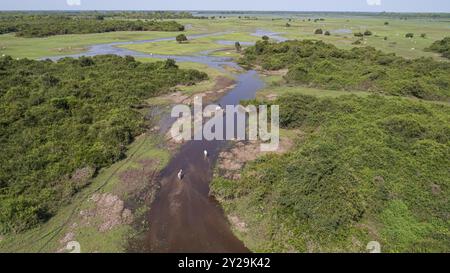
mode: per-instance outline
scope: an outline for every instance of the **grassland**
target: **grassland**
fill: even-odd
[[[163,32],[109,32],[111,33],[89,34],[62,35],[43,38],[25,38],[15,37],[14,34],[8,34],[0,35],[0,54],[10,55],[19,58],[39,58],[51,56],[56,56],[80,53],[86,51],[90,45],[106,43],[119,42],[135,40],[143,40],[163,38],[175,36],[177,33]]]
[[[249,20],[230,17],[225,19],[207,20],[196,20],[192,19],[178,20],[182,23],[192,25],[192,30],[203,32],[204,31],[214,32],[227,31],[234,31],[238,33],[245,33],[250,34],[259,29],[279,33],[284,37],[291,39],[319,39],[327,42],[332,43],[341,48],[349,48],[353,47],[352,43],[358,39],[351,33],[343,33],[343,31],[360,32],[367,30],[372,31],[373,35],[365,38],[362,46],[372,46],[385,52],[390,52],[395,53],[406,58],[414,58],[423,56],[427,56],[443,60],[438,54],[430,52],[425,52],[424,49],[432,44],[435,40],[439,40],[445,37],[448,33],[449,23],[444,21],[420,19],[404,20],[388,18],[374,18],[352,17],[348,19],[344,18],[325,18],[325,21],[314,22],[301,19],[294,19],[289,22],[290,27],[286,27],[287,19],[273,20],[270,18],[260,18],[257,20]],[[315,35],[314,30],[321,27],[324,31],[328,30],[332,33],[330,36],[320,35]],[[415,33],[414,39],[405,38],[406,33]],[[419,37],[423,33],[427,34],[425,38]],[[389,25],[384,25],[385,22],[389,22]],[[388,38],[385,42],[384,37]]]
[[[250,42],[254,42],[259,38],[243,33],[232,33],[228,34],[195,39],[190,40],[181,44],[176,42],[175,39],[171,41],[164,41],[155,43],[151,43],[119,46],[141,52],[165,55],[192,55],[207,51],[228,50],[233,50],[235,49],[234,45],[229,46],[225,46],[218,43],[219,40],[230,41]]]
[[[414,58],[424,56],[432,57],[440,60],[444,60],[438,53],[423,51],[434,42],[444,38],[448,32],[448,23],[435,20],[415,19],[407,20],[375,18],[352,17],[348,19],[342,18],[327,18],[323,21],[314,22],[301,19],[295,19],[290,22],[291,27],[286,27],[287,19],[273,20],[269,18],[260,18],[256,20],[239,19],[234,17],[223,19],[208,20],[188,19],[181,19],[176,21],[189,26],[185,32],[188,36],[194,34],[203,33],[234,32],[226,35],[204,38],[180,45],[174,41],[128,46],[126,47],[145,52],[180,55],[196,53],[207,50],[220,50],[215,55],[236,57],[233,47],[216,44],[217,40],[253,41],[258,38],[251,35],[258,29],[279,33],[284,37],[291,39],[319,39],[332,43],[341,48],[351,48],[358,38],[347,32],[359,32],[371,29],[373,35],[365,38],[360,46],[373,46],[386,52],[392,52],[407,58]],[[79,53],[85,51],[88,46],[93,44],[172,37],[175,33],[159,32],[113,32],[109,33],[74,35],[63,35],[45,38],[19,38],[11,34],[0,35],[0,53],[21,58],[32,58]],[[318,28],[331,31],[331,36],[315,35],[314,30]],[[405,38],[405,33],[415,33],[414,39]],[[427,34],[425,38],[419,37],[423,33]],[[387,21],[390,25],[383,25]]]

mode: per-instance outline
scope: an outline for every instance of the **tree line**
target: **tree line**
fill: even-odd
[[[15,16],[0,16],[0,34],[14,33],[19,37],[44,37],[56,35],[73,34],[79,34],[98,33],[118,31],[184,31],[184,26],[174,21],[140,20],[106,19],[101,15],[91,18],[91,17],[59,15],[26,15],[22,14]]]

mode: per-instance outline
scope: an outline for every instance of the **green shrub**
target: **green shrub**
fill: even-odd
[[[213,181],[212,190],[225,206],[228,213],[237,214],[247,221],[249,230],[244,238],[249,241],[258,240],[258,245],[264,245],[270,252],[297,251],[335,252],[339,251],[364,252],[367,242],[375,240],[381,243],[383,252],[448,252],[450,246],[448,216],[448,197],[450,193],[450,141],[450,108],[446,105],[440,105],[400,98],[344,96],[337,98],[320,98],[291,93],[281,96],[275,101],[253,101],[256,105],[269,103],[280,106],[280,126],[299,129],[299,143],[287,153],[280,155],[267,155],[247,164],[240,179],[232,182],[219,179]],[[279,244],[280,237],[284,243]]]
[[[291,84],[300,84],[314,87],[338,90],[364,90],[399,96],[411,96],[423,99],[434,100],[448,100],[450,96],[450,79],[448,75],[450,71],[450,65],[445,62],[439,62],[429,58],[422,58],[410,60],[390,54],[386,54],[371,47],[359,47],[348,50],[340,49],[333,45],[321,41],[303,40],[301,41],[289,41],[281,43],[257,42],[255,46],[247,48],[243,57],[239,62],[247,66],[260,65],[265,69],[280,69],[285,68],[290,69],[284,79]],[[360,40],[353,44],[361,44]]]
[[[153,63],[139,63],[131,57],[121,57],[113,55],[86,57],[78,59],[66,58],[56,61],[13,60],[10,56],[0,58],[0,148],[0,233],[23,231],[45,221],[54,214],[61,205],[71,200],[71,196],[87,184],[76,183],[71,177],[77,169],[88,168],[95,170],[108,166],[124,157],[127,146],[135,136],[143,132],[147,125],[142,113],[137,111],[135,105],[142,105],[146,99],[160,94],[179,84],[190,84],[206,79],[207,74],[194,70],[180,70],[173,60]]]
[[[445,37],[444,39],[436,41],[428,48],[427,49],[427,50],[439,53],[443,55],[443,57],[450,58],[450,37]]]

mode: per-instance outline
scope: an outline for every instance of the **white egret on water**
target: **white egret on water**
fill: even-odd
[[[204,154],[205,158],[208,157],[208,153],[207,150],[204,150]]]
[[[178,173],[178,178],[180,181],[183,177],[183,171],[181,168],[180,171]]]

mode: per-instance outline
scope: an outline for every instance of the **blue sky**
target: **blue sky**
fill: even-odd
[[[407,12],[450,12],[450,0],[344,0],[237,0],[0,0],[0,10],[116,10],[120,9],[139,10],[281,10],[304,11],[382,11]]]

